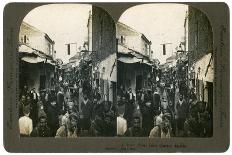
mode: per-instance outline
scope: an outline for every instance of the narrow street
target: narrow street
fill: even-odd
[[[131,13],[124,12],[118,23],[103,9],[91,5],[65,4],[40,6],[45,8],[28,14],[25,18],[20,28],[18,45],[19,65],[19,113],[20,135],[27,137],[53,137],[57,138],[64,137],[72,138],[83,137],[153,137],[168,138],[177,136],[202,137],[209,137],[213,131],[207,127],[212,126],[214,69],[213,64],[213,47],[211,26],[205,15],[194,8],[185,5],[175,4],[165,7],[165,5],[152,5],[148,7],[141,5],[135,6]],[[44,20],[45,16],[48,21],[45,25],[38,23],[39,19]],[[31,129],[24,129],[25,118]],[[144,20],[141,24],[139,20],[131,20],[135,17]],[[177,135],[176,131],[184,133]],[[61,21],[66,24],[60,26]],[[198,27],[205,27],[203,31]],[[208,49],[203,51],[197,49]],[[55,15],[50,17],[50,13]],[[200,45],[198,40],[202,41]],[[165,23],[167,21],[172,24]]]

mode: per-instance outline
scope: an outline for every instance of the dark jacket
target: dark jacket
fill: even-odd
[[[51,129],[52,130],[52,134],[55,134],[55,131],[58,129],[59,125],[59,118],[58,120],[59,113],[56,106],[49,105],[48,107],[48,111],[47,116],[48,125]]]
[[[176,110],[178,118],[183,119],[185,119],[187,117],[188,111],[188,105],[186,101],[184,99],[182,105],[180,105],[179,100],[176,105]]]
[[[154,109],[156,110],[160,108],[161,104],[160,95],[155,93],[154,95],[153,93],[153,99]]]
[[[144,131],[141,127],[139,130],[136,130],[132,127],[130,127],[130,129],[129,127],[125,133],[125,136],[128,137],[144,137],[145,136]]]
[[[89,130],[89,129],[91,125],[92,114],[93,110],[93,106],[91,102],[89,101],[88,100],[86,104],[85,105],[83,101],[81,104],[81,114],[82,116],[80,120],[80,127],[85,130]]]
[[[95,103],[97,104],[94,104],[93,109],[92,118],[95,119],[96,117],[97,116],[101,118],[103,118],[104,112],[104,107],[103,103],[98,103],[100,104]]]
[[[58,107],[58,109],[61,113],[62,109],[65,111],[65,108],[67,108],[64,106],[64,94],[62,92],[59,92],[57,93],[57,107]],[[63,109],[64,108],[64,109]]]
[[[30,135],[32,137],[52,137],[52,135],[49,127],[47,127],[43,130],[39,127],[38,126],[34,128]]]

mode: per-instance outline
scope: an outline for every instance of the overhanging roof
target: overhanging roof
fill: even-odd
[[[142,60],[135,57],[119,57],[118,60],[119,61],[121,62],[130,64],[139,62]]]

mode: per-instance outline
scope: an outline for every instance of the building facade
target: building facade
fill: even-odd
[[[54,47],[55,43],[47,34],[32,26],[25,22],[22,22],[21,26],[20,27],[19,39],[19,43],[22,43],[30,46],[30,47],[40,51],[47,55],[52,56],[54,59]]]
[[[92,29],[93,30],[89,30],[90,33],[92,31],[92,36],[88,37],[90,40],[88,41],[90,44],[89,48],[92,49],[91,58],[92,56],[92,75],[93,87],[98,89],[103,99],[107,101],[112,101],[110,102],[116,103],[116,93],[117,71],[116,42],[116,30],[114,21],[108,13],[100,8],[96,7],[92,7],[92,16],[90,17],[89,24],[87,25],[92,25]],[[91,44],[92,42],[92,46],[91,48]]]
[[[147,89],[151,89],[151,83],[150,83],[153,72],[153,66],[151,60],[152,55],[151,48],[151,41],[148,40],[145,35],[141,33],[122,23],[118,22],[116,27],[117,31],[117,36],[118,62],[117,78],[118,88],[122,86],[127,90],[131,88],[133,93],[136,94],[136,91],[144,88]]]
[[[118,42],[118,49],[122,48],[121,47],[121,46],[128,47],[133,50],[138,52],[143,55],[148,57],[151,59],[152,54],[151,47],[152,42],[147,39],[145,35],[139,32],[124,24],[120,22],[118,22],[116,27],[117,33],[116,31],[117,37],[116,35]]]
[[[207,102],[213,102],[208,100],[210,97],[213,92],[214,71],[213,48],[213,35],[212,28],[210,24],[210,22],[206,15],[199,10],[189,6],[188,25],[188,48],[189,66],[190,78],[189,76],[190,82],[190,86],[195,87],[196,89],[197,96],[199,100]]]
[[[209,20],[205,14],[199,10],[195,8],[189,6],[188,23],[188,50],[189,64],[188,68],[189,72],[189,86],[195,89],[196,95],[199,101],[204,101],[202,102],[206,103],[206,107],[210,113],[211,117],[212,118],[213,118],[213,102],[214,74],[213,41],[213,33],[211,25]],[[213,123],[211,118],[211,124],[212,126],[214,124]],[[212,136],[213,131],[209,132]],[[211,126],[212,130],[214,128]]]
[[[24,86],[25,85],[27,85],[29,89],[33,89],[34,87],[37,92],[41,90],[52,86],[54,82],[55,63],[53,58],[55,54],[54,49],[55,42],[45,33],[30,25],[25,22],[22,22],[20,29],[19,38],[19,47],[18,49],[20,61],[19,59],[19,72],[20,88]]]

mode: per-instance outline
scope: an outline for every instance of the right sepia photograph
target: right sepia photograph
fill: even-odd
[[[128,137],[170,138],[175,137],[213,137],[213,94],[214,78],[213,35],[212,28],[209,20],[203,12],[189,5],[165,3],[167,4],[147,4],[134,6],[126,10],[121,16],[119,20],[116,24],[117,52],[117,136]]]

